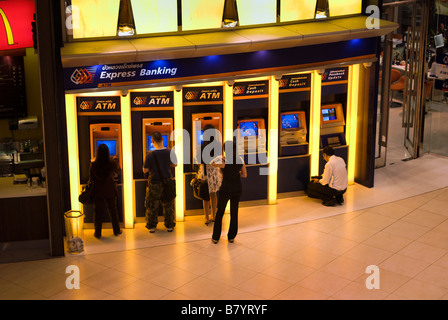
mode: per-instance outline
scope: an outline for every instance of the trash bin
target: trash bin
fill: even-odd
[[[84,218],[84,214],[79,211],[73,210],[65,212],[64,216],[65,216],[66,240],[67,248],[69,253],[74,254],[78,254],[84,252],[84,239],[83,230]]]

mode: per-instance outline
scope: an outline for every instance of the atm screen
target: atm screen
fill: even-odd
[[[297,113],[293,114],[285,114],[281,115],[282,130],[283,129],[285,130],[290,129],[299,129],[301,126],[299,118]]]
[[[116,156],[117,154],[117,140],[115,139],[97,139],[96,142],[96,150],[98,149],[99,145],[104,144],[109,148],[109,152],[111,156]]]
[[[246,122],[241,122],[240,124],[240,128],[241,136],[244,137],[254,136],[258,136],[258,122],[256,121],[250,121]]]
[[[197,145],[200,145],[198,146],[202,145],[203,141],[203,130],[198,130],[196,135],[197,137]]]
[[[327,109],[322,109],[322,114],[324,123],[326,121],[336,120],[336,109],[334,108],[329,108]]]
[[[155,149],[154,144],[153,146],[151,135],[148,135],[147,146],[147,151],[151,151]],[[166,149],[168,146],[168,135],[162,135],[163,143],[163,145]]]

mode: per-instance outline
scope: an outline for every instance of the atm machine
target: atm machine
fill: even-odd
[[[280,125],[279,144],[280,150],[279,155],[282,156],[299,155],[308,153],[308,143],[306,138],[307,134],[307,128],[305,115],[305,111],[292,111],[288,112],[284,112],[280,114],[280,119],[281,123]]]
[[[336,103],[334,104],[329,104],[321,106],[321,142],[320,147],[323,148],[326,146],[336,147],[338,146],[342,146],[346,144],[345,135],[345,121],[343,108],[341,103]]]
[[[237,146],[239,154],[244,154],[245,156],[249,154],[260,153],[266,153],[266,137],[265,122],[263,118],[254,118],[250,119],[238,120],[237,125]]]
[[[157,131],[161,133],[163,145],[166,148],[172,149],[173,147],[172,135],[173,131],[173,118],[142,118],[142,145],[143,163],[145,163],[147,153],[155,149],[151,138],[152,133]],[[140,181],[136,181],[135,192],[136,218],[145,218],[145,208],[144,204],[145,202],[147,179],[143,179]],[[158,216],[163,216],[163,210],[161,206]]]
[[[219,131],[218,140],[219,138],[219,143],[222,143],[222,113],[198,113],[196,114],[192,114],[192,152],[193,158],[200,162],[199,159],[201,159],[200,153],[201,151],[201,146],[203,142],[203,130],[206,125],[212,125],[215,129]]]
[[[110,156],[117,157],[121,168],[122,168],[122,158],[121,135],[121,124],[103,123],[97,124],[90,124],[90,137],[91,161],[95,160],[97,149],[100,144],[105,144],[109,147]]]
[[[143,162],[145,159],[147,152],[154,150],[154,146],[152,142],[151,134],[157,131],[161,133],[163,140],[163,146],[170,149],[173,147],[173,143],[171,140],[171,135],[173,131],[173,118],[151,118],[147,119],[142,120],[143,135],[142,139],[143,143]]]

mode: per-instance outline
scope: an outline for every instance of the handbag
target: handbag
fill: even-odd
[[[207,173],[206,174],[206,169],[204,166],[202,171],[200,166],[199,169],[196,175],[189,184],[193,187],[193,196],[198,199],[204,201],[209,201],[210,197],[208,189],[208,181],[202,177],[206,177]]]
[[[93,204],[93,184],[91,180],[89,180],[87,184],[82,188],[82,191],[78,198],[79,202],[85,205],[89,204]]]
[[[166,203],[170,202],[174,200],[176,196],[176,190],[175,179],[172,178],[164,179],[161,173],[157,157],[155,151],[154,153],[154,157],[155,159],[158,172],[162,180],[162,186],[163,190],[161,198],[162,203]]]
[[[210,197],[208,189],[208,183],[206,180],[202,180],[197,178],[193,178],[190,184],[193,188],[193,193],[194,197],[200,200],[205,201],[209,201]]]

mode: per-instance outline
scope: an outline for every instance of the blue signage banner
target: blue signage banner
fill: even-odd
[[[376,50],[376,38],[366,38],[327,44],[243,53],[238,54],[220,55],[192,58],[116,64],[64,68],[64,83],[66,91],[76,90],[162,83],[170,83],[201,78],[206,75],[208,78],[230,76],[248,73],[253,73],[253,69],[259,72],[266,72],[291,69],[322,62],[331,61],[336,61],[375,54]]]

